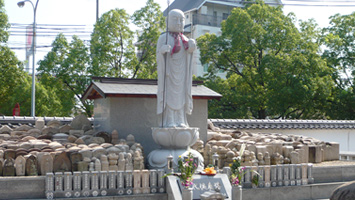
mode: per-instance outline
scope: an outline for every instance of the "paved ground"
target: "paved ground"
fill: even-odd
[[[327,162],[318,163],[314,163],[313,165],[314,167],[321,166],[342,166],[351,165],[355,165],[355,161],[325,161]]]

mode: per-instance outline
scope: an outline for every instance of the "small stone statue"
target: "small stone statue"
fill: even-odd
[[[271,159],[269,153],[270,152],[265,152],[264,161],[265,161],[265,165],[271,165]]]
[[[132,154],[131,153],[127,153],[126,156],[127,156],[125,165],[126,167],[124,168],[128,171],[134,170],[133,169]]]
[[[118,169],[117,163],[118,159],[118,155],[114,153],[110,153],[108,156],[109,162],[109,170],[117,171]]]
[[[257,158],[259,162],[259,165],[265,165],[265,161],[264,160],[263,155],[260,151],[257,155]]]
[[[104,171],[109,171],[109,163],[106,155],[101,155],[100,159],[101,163],[101,170]]]
[[[102,164],[101,166],[101,163],[99,159],[96,159],[95,162],[95,170],[98,171],[102,171],[101,168]]]
[[[118,171],[125,171],[126,160],[125,159],[125,155],[122,151],[119,155],[118,166]]]

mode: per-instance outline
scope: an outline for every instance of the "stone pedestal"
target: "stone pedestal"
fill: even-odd
[[[198,152],[192,149],[188,150],[188,148],[196,142],[199,137],[198,128],[185,127],[174,127],[164,128],[152,127],[152,135],[155,142],[163,148],[159,149],[153,151],[149,154],[147,159],[148,161],[148,167],[151,169],[163,169],[167,170],[167,157],[172,154],[173,158],[173,166],[174,170],[177,170],[179,156],[186,156],[190,151],[193,155],[193,156],[198,158],[198,166],[197,171],[202,171],[204,168],[204,160],[202,155]]]
[[[193,195],[193,191],[192,188],[182,188],[182,200],[192,200]]]

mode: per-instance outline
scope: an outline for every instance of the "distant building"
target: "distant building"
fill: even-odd
[[[227,19],[230,14],[232,9],[236,7],[244,7],[247,3],[243,0],[175,0],[169,7],[170,10],[174,9],[178,9],[182,10],[185,14],[185,34],[190,38],[196,39],[202,35],[206,33],[216,34],[217,36],[221,35],[221,22],[226,19]],[[202,76],[207,73],[208,65],[202,65],[200,61],[200,53],[198,49],[194,54],[193,63],[193,74],[197,76]],[[281,0],[265,0],[265,3],[276,6],[281,4]],[[220,71],[218,75],[224,79],[227,73]],[[167,16],[167,8],[164,12],[164,16]]]

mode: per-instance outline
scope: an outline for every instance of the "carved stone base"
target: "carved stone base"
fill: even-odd
[[[190,152],[194,155],[193,156],[198,158],[198,167],[196,171],[202,171],[204,168],[204,160],[202,155],[198,152],[192,149],[189,150],[185,149],[159,149],[153,151],[149,154],[147,159],[148,161],[148,168],[151,169],[165,169],[166,172],[167,170],[167,157],[170,155],[174,156],[173,157],[173,167],[175,172],[177,172],[179,156],[183,157],[188,155],[189,151]]]
[[[153,127],[152,130],[152,136],[155,142],[159,145],[165,149],[184,149],[192,145],[196,142],[199,137],[199,128],[186,127],[171,127],[167,128]]]

